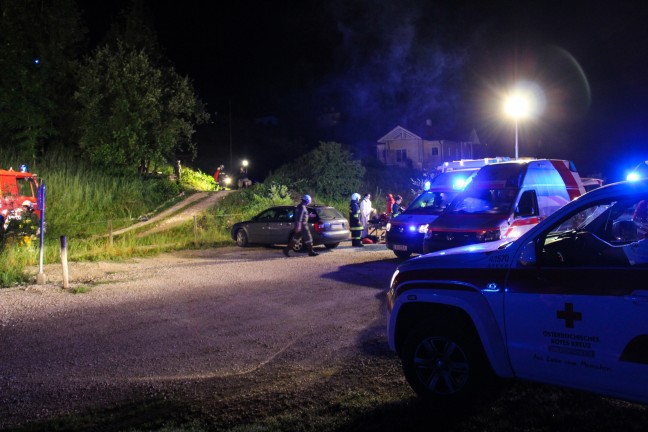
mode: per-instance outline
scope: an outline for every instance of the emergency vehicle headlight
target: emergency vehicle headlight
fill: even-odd
[[[429,224],[424,224],[424,225],[420,225],[418,228],[418,233],[425,234],[427,232]]]
[[[226,184],[230,184],[231,182],[231,178],[227,177],[227,179],[226,177],[224,181],[225,183]]]
[[[477,234],[477,240],[483,242],[487,242],[499,240],[501,235],[499,229],[494,229],[496,230],[489,230],[483,231]]]
[[[453,183],[453,189],[457,190],[461,190],[465,187],[466,183],[465,179],[461,178],[457,178],[459,179],[455,179]]]
[[[424,191],[428,191],[430,190],[431,182],[429,180],[424,182]]]
[[[627,175],[626,180],[631,181],[637,181],[640,179],[640,175],[639,174],[635,172],[631,172],[631,173]]]
[[[387,231],[390,231],[391,227],[391,223],[389,222],[388,222],[385,227],[386,232]]]

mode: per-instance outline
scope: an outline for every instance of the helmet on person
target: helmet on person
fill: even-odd
[[[23,207],[27,207],[32,208],[33,204],[31,201],[27,200],[25,200],[22,204]]]
[[[360,200],[360,195],[357,193],[353,193],[351,197],[352,202],[353,201],[357,201]]]
[[[303,194],[302,201],[303,201],[308,204],[308,203],[312,202],[312,199],[310,195],[306,194],[304,196]]]

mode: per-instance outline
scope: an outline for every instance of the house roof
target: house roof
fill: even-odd
[[[380,138],[377,142],[383,144],[389,141],[400,140],[417,140],[428,139],[438,141],[448,141],[441,138],[436,138],[432,139],[428,137],[424,138],[409,130],[399,125],[394,128],[384,136]],[[475,129],[473,128],[465,141],[482,144],[480,140]]]
[[[379,143],[386,143],[387,141],[400,140],[421,140],[421,137],[409,131],[401,126],[397,126],[389,132],[384,136],[377,141]]]

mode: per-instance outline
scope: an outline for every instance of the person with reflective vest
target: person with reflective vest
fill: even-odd
[[[351,200],[349,206],[349,217],[352,245],[354,247],[361,247],[365,246],[362,244],[361,237],[363,229],[363,225],[361,221],[360,208],[360,202],[359,204],[360,196],[358,193],[352,193]]]
[[[296,206],[294,217],[295,225],[293,234],[289,243],[283,250],[284,255],[288,257],[290,256],[290,252],[296,244],[300,237],[310,256],[318,256],[319,254],[313,251],[313,238],[309,229],[309,212],[306,206],[312,202],[311,196],[307,194],[303,196],[300,204]]]
[[[394,196],[394,203],[392,204],[391,217],[392,218],[394,218],[400,214],[405,210],[401,205],[403,197],[397,194],[395,198]]]

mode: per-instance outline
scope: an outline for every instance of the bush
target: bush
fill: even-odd
[[[360,189],[361,181],[365,173],[365,169],[358,160],[354,160],[351,152],[344,150],[341,144],[333,142],[320,142],[319,146],[310,152],[301,156],[292,163],[284,165],[266,180],[281,184],[290,184],[298,193],[307,193],[333,199],[343,199]]]

